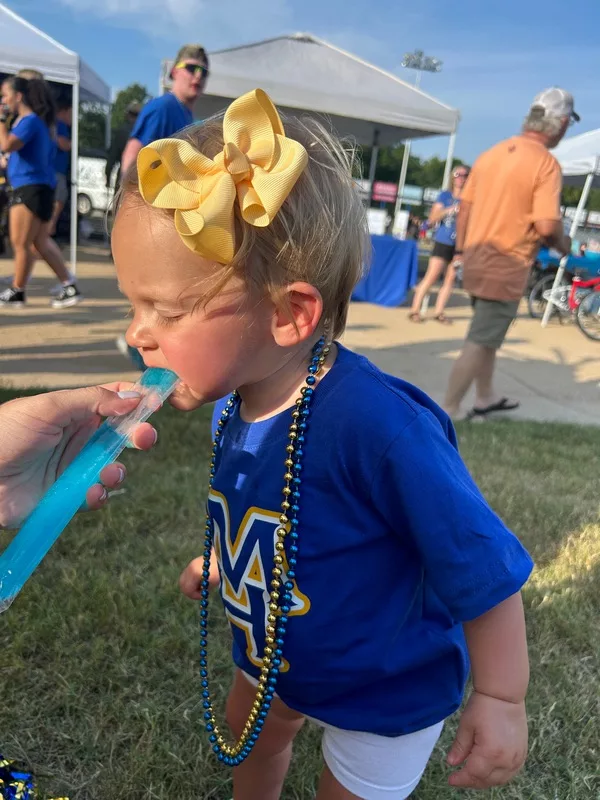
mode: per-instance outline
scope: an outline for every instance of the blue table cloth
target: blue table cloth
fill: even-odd
[[[372,303],[384,306],[395,307],[400,305],[404,300],[408,291],[417,283],[418,259],[416,240],[400,240],[390,236],[380,236],[372,235],[371,239],[373,250],[371,265],[368,273],[357,285],[352,296],[352,300]]]
[[[567,262],[567,268],[571,273],[577,269],[586,271],[590,278],[600,276],[600,256],[587,254],[583,256],[570,255]],[[539,252],[537,260],[542,269],[546,269],[551,266],[558,267],[560,260],[559,256],[552,255],[548,249],[542,248]]]

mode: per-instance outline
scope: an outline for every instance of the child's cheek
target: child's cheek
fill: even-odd
[[[162,352],[168,367],[174,371],[184,383],[188,386],[197,394],[207,401],[212,401],[220,398],[236,387],[229,388],[228,382],[225,377],[226,366],[223,360],[189,336],[184,336],[177,342],[172,341],[162,343]]]
[[[169,367],[188,385],[193,385],[192,376],[197,376],[201,370],[199,369],[202,359],[200,348],[194,346],[194,343],[184,336],[182,337],[171,337],[163,342],[161,348]]]

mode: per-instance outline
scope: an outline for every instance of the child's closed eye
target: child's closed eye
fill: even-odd
[[[179,314],[168,314],[157,311],[159,324],[166,326],[172,325],[181,320],[186,315],[181,313]]]

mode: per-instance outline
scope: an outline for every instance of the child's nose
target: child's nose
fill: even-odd
[[[134,318],[127,329],[126,338],[128,345],[135,348],[152,349],[157,349],[157,344],[148,326],[144,324],[143,320]]]

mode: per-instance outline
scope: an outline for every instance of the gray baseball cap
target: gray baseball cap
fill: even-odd
[[[540,92],[534,99],[530,109],[543,109],[545,117],[560,118],[567,117],[577,122],[580,122],[580,116],[574,111],[574,100],[572,94],[563,89],[556,87],[551,87]]]

